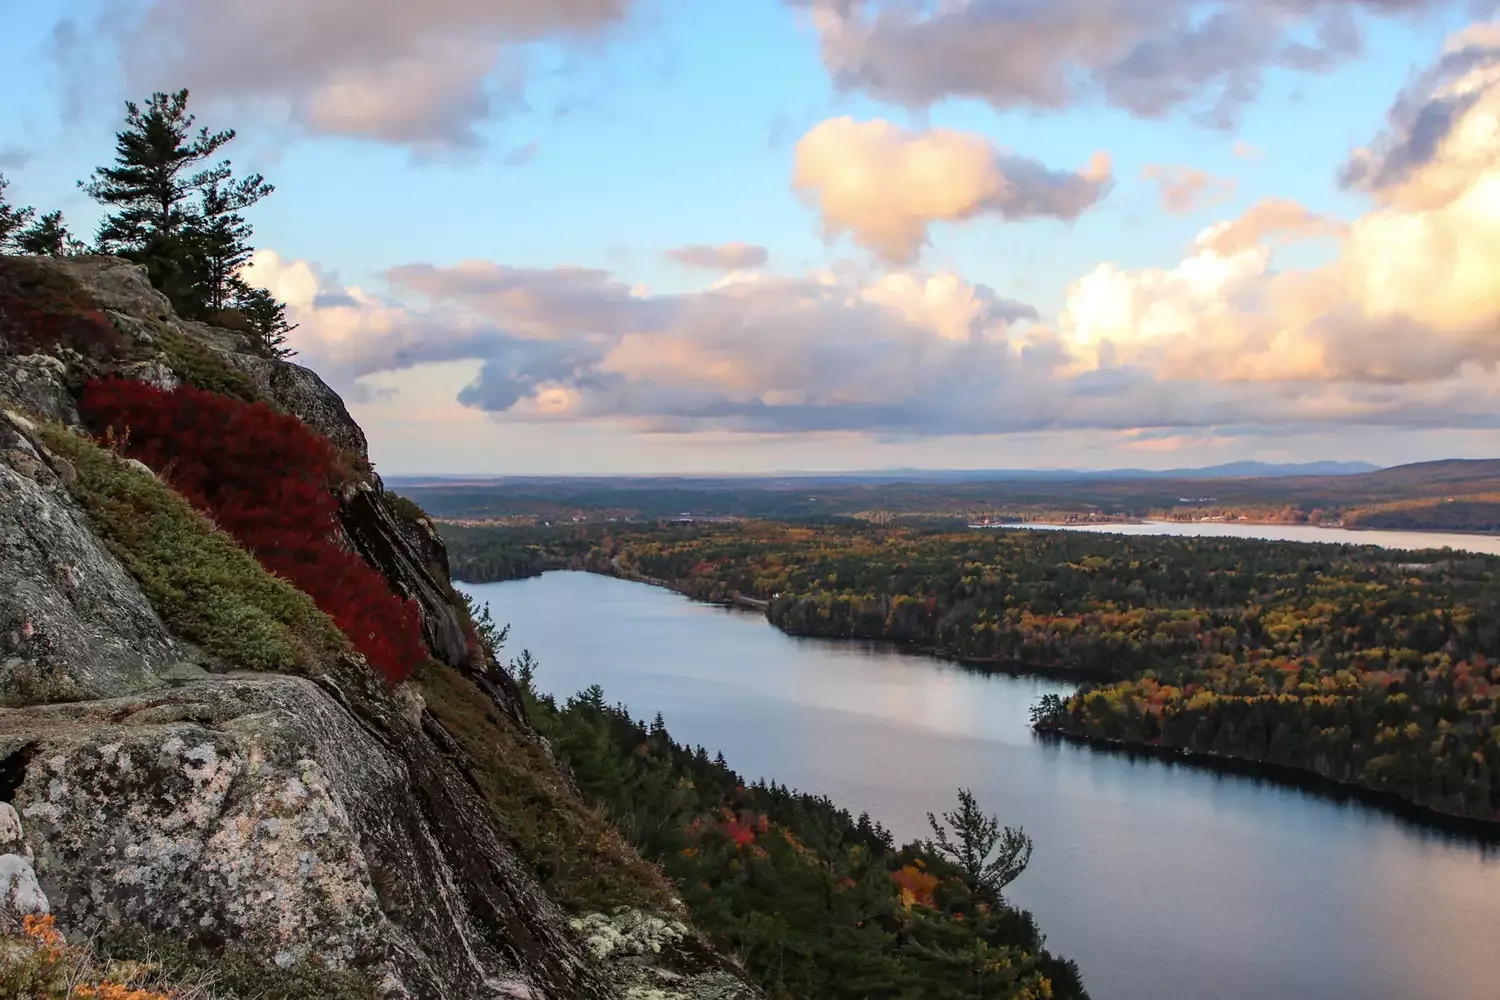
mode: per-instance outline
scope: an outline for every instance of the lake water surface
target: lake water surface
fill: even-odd
[[[1443,532],[1395,530],[1358,530],[1299,524],[1259,524],[1236,522],[1184,522],[1151,520],[1137,523],[1121,523],[1060,525],[1036,523],[996,525],[997,528],[1025,528],[1041,530],[1063,530],[1132,535],[1161,535],[1252,539],[1379,546],[1384,548],[1413,550],[1451,548],[1463,551],[1500,555],[1500,536]],[[1500,998],[1500,987],[1495,995]]]
[[[563,697],[596,682],[643,720],[661,711],[675,739],[722,753],[748,779],[764,777],[827,796],[856,813],[866,809],[904,841],[925,833],[925,813],[950,807],[958,786],[972,786],[984,807],[1031,834],[1037,845],[1031,868],[1009,889],[1012,900],[1034,912],[1053,949],[1077,960],[1095,1000],[1494,1000],[1500,996],[1500,853],[1479,843],[1429,830],[1376,810],[1250,779],[1151,760],[1138,760],[1038,738],[1028,729],[1028,709],[1043,693],[1068,691],[1068,685],[1038,678],[985,675],[883,646],[786,637],[757,614],[697,604],[669,591],[595,575],[562,571],[525,581],[463,587],[513,626],[510,651],[526,648],[539,658],[538,686]]]

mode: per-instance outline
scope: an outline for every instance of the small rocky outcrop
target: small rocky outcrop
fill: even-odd
[[[441,583],[434,564],[422,549],[414,546],[390,500],[376,478],[371,481],[362,481],[347,490],[341,498],[340,520],[354,548],[370,565],[381,571],[400,595],[416,601],[422,610],[423,637],[435,657],[452,666],[464,666],[472,659],[464,629],[453,603],[454,599],[446,577],[446,553],[442,552]]]
[[[65,481],[71,470],[48,456],[31,435],[32,423],[15,412],[0,410],[0,703],[13,705],[117,696],[158,686],[189,662],[192,654],[169,634],[129,574],[93,534],[87,516],[69,496]]]
[[[680,921],[651,913],[569,918],[548,896],[485,800],[464,751],[408,685],[392,690],[354,653],[329,653],[301,674],[249,673],[174,634],[139,581],[72,492],[79,475],[39,428],[77,426],[74,398],[84,379],[110,373],[169,388],[183,381],[293,413],[340,447],[359,474],[340,500],[346,544],[422,610],[424,638],[435,659],[464,674],[495,707],[528,733],[514,681],[468,634],[447,575],[446,555],[429,522],[398,505],[369,467],[363,434],[333,391],[308,369],[254,354],[236,332],[179,320],[139,268],[116,258],[88,257],[51,261],[0,259],[0,934],[28,914],[50,913],[69,937],[104,937],[123,930],[244,954],[271,965],[357,971],[381,997],[539,1000],[747,1000],[757,995]],[[111,459],[116,473],[172,496],[144,465]]]
[[[6,802],[0,802],[0,933],[13,934],[19,930],[25,917],[47,915],[50,911],[50,903],[41,888],[34,869],[34,859],[22,833],[21,823],[13,806]]]

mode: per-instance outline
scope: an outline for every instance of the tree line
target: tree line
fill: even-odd
[[[660,580],[699,600],[726,601],[740,595],[766,601],[769,621],[791,634],[890,640],[934,651],[983,667],[1075,673],[1082,687],[1074,697],[1050,699],[1038,708],[1037,726],[1096,739],[1207,752],[1280,765],[1391,794],[1434,810],[1489,821],[1500,815],[1500,558],[1442,551],[1411,553],[1377,548],[1247,540],[1033,531],[968,531],[744,522],[736,525],[562,531],[550,545],[528,536],[530,558],[607,573]],[[456,538],[455,557],[462,559],[469,543]]]
[[[144,265],[153,285],[167,296],[177,313],[185,318],[213,322],[246,334],[255,348],[268,355],[287,358],[286,335],[295,327],[287,321],[286,307],[269,290],[251,285],[243,273],[253,253],[253,227],[243,213],[275,191],[260,173],[237,177],[228,159],[216,159],[222,148],[236,137],[234,129],[215,131],[197,125],[195,116],[188,111],[188,90],[154,93],[145,103],[127,102],[124,126],[116,135],[113,163],[98,167],[78,187],[106,210],[91,243],[82,241],[70,229],[60,211],[38,213],[33,207],[13,205],[8,197],[9,181],[0,174],[0,252],[59,257],[94,253],[117,255]]]

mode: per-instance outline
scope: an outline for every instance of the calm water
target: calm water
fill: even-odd
[[[1187,522],[1147,521],[1142,523],[1124,524],[1054,525],[1042,524],[1010,524],[999,527],[1079,531],[1136,535],[1161,535],[1240,538],[1379,546],[1385,548],[1413,550],[1451,548],[1464,551],[1500,555],[1500,536],[1418,531],[1376,530],[1355,530],[1305,525],[1255,524],[1219,522]],[[1500,985],[1494,995],[1500,998]]]
[[[1053,948],[1077,960],[1095,1000],[1494,1000],[1500,996],[1500,854],[1475,843],[1424,830],[1381,812],[1247,779],[1040,741],[1027,728],[1027,709],[1041,694],[1067,690],[1048,680],[983,675],[883,647],[786,637],[756,614],[696,604],[665,590],[583,573],[552,573],[533,580],[465,587],[492,607],[497,621],[514,623],[510,650],[530,649],[541,661],[538,684],[562,696],[597,682],[641,719],[662,712],[675,739],[722,752],[742,775],[776,779],[878,817],[903,840],[925,832],[924,813],[949,807],[958,786],[971,786],[985,806],[1035,837],[1032,867],[1011,887],[1011,898],[1035,913]]]

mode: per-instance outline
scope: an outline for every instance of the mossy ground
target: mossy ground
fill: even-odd
[[[169,627],[227,666],[244,669],[299,671],[349,648],[346,639],[306,593],[264,570],[256,559],[221,532],[167,485],[90,441],[58,425],[45,425],[40,432],[47,448],[69,460],[77,474],[70,488],[89,514],[95,530],[132,573]]]
[[[155,343],[165,358],[168,366],[179,379],[196,388],[248,402],[260,401],[260,397],[252,380],[223,359],[217,352],[174,329],[162,324],[153,333]]]
[[[611,822],[579,797],[544,746],[520,732],[517,725],[498,711],[480,689],[453,669],[431,662],[416,673],[416,680],[430,713],[459,744],[474,764],[473,775],[501,830],[510,837],[519,855],[532,867],[555,900],[573,912],[611,911],[619,906],[662,912],[669,904],[672,889],[658,868],[641,859]]]

